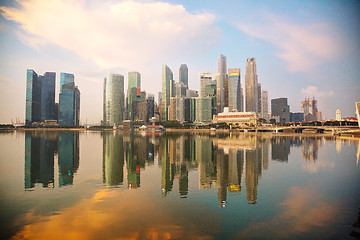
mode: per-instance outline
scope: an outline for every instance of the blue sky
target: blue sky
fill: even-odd
[[[240,68],[243,87],[244,83],[246,57],[256,57],[259,83],[269,92],[269,103],[272,98],[287,97],[292,112],[300,112],[300,101],[307,97],[314,97],[318,99],[318,106],[327,118],[334,118],[336,109],[340,109],[343,116],[354,116],[355,108],[354,101],[360,101],[360,50],[359,46],[360,32],[360,1],[166,1],[146,1],[44,0],[28,0],[26,1],[0,1],[0,82],[2,87],[0,91],[0,123],[7,123],[16,118],[24,119],[26,69],[31,68],[41,75],[47,71],[55,71],[57,75],[57,93],[58,89],[60,72],[75,73],[75,80],[81,92],[81,122],[98,123],[102,116],[102,95],[103,79],[109,71],[125,75],[125,88],[127,88],[127,72],[138,71],[142,74],[142,89],[156,95],[161,89],[161,65],[166,64],[171,68],[177,81],[180,64],[187,63],[189,70],[189,84],[192,89],[199,89],[199,71],[217,72],[217,58],[220,53],[226,56],[228,68]]]

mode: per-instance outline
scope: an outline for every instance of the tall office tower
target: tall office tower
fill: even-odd
[[[215,116],[217,111],[216,108],[216,81],[214,80],[206,84],[205,91],[205,96],[211,98],[211,118],[213,118],[214,114]]]
[[[200,93],[200,97],[204,97],[205,95],[205,89],[207,84],[213,80],[213,76],[211,72],[200,72],[199,76],[200,80],[200,87],[199,91]]]
[[[124,76],[120,74],[109,73],[104,84],[106,90],[104,100],[105,98],[104,119],[104,124],[109,126],[116,125],[120,125],[123,121],[124,99]]]
[[[107,79],[105,76],[103,84],[103,116],[102,125],[105,125],[106,113],[105,115],[106,101],[106,83]]]
[[[197,97],[196,99],[195,97],[196,113],[196,117],[195,121],[198,122],[209,122],[212,120],[212,116],[211,111],[212,113],[211,102],[211,98],[209,97]]]
[[[42,122],[46,120],[54,120],[55,118],[55,85],[56,73],[54,72],[46,72],[43,76],[39,76],[38,80],[39,79],[41,83],[41,120]]]
[[[186,92],[187,88],[185,84],[182,82],[176,82],[175,85],[175,96],[179,98],[182,97],[186,97]]]
[[[264,90],[262,91],[261,92],[261,118],[266,119],[264,120],[269,121],[268,116],[268,91]]]
[[[168,108],[170,104],[170,98],[173,97],[172,94],[174,92],[173,89],[173,74],[171,70],[168,66],[164,64],[162,67],[162,113],[162,121],[167,121],[168,119]]]
[[[188,68],[186,64],[181,64],[180,68],[179,69],[179,82],[181,82],[185,84],[187,90],[188,88]]]
[[[301,112],[303,112],[305,121],[313,121],[320,120],[322,119],[318,119],[318,114],[317,101],[314,97],[313,99],[309,98],[308,100],[306,97],[304,101],[301,101]]]
[[[274,117],[278,117],[280,122],[289,122],[290,120],[290,108],[288,104],[287,103],[287,98],[279,98],[275,99],[271,99],[271,115]]]
[[[262,91],[261,87],[261,83],[258,83],[257,90],[258,101],[257,102],[257,113],[261,113],[262,102],[261,102],[262,100],[262,96],[261,98],[262,94],[261,96]]]
[[[227,73],[226,75],[227,70],[226,57],[221,54],[220,55],[218,59],[218,75],[216,75],[217,85],[217,113],[223,112],[223,109],[225,105],[225,93],[224,84],[225,80]]]
[[[69,83],[74,83],[74,76],[73,74],[65,73],[61,72],[60,75],[60,87],[59,89],[61,93],[62,87],[63,85]]]
[[[70,83],[66,83],[61,86],[61,91],[59,95],[59,125],[79,125],[80,111],[80,92],[78,88],[75,84],[74,82]]]
[[[141,74],[138,72],[129,72],[128,75],[128,82],[127,99],[127,119],[129,120],[131,119],[132,105],[132,99],[130,98],[131,88],[141,88]]]
[[[237,69],[228,69],[228,99],[229,103],[228,104],[229,110],[232,110],[241,111],[242,101],[242,93],[240,76],[240,70],[239,68]]]
[[[30,124],[34,122],[40,122],[41,120],[41,82],[38,78],[38,76],[35,71],[31,69],[27,69],[27,73],[26,92],[26,118],[25,120],[26,124]]]
[[[246,66],[245,83],[245,87],[246,97],[245,95],[246,103],[246,112],[254,112],[258,113],[258,78],[256,70],[256,62],[255,58],[247,58]]]

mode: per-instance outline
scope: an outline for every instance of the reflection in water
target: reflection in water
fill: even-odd
[[[271,144],[272,156],[272,160],[283,162],[288,162],[288,157],[290,153],[290,139],[288,138],[283,137],[280,137],[276,138],[272,138],[271,140],[272,146]]]
[[[42,183],[42,187],[54,187],[54,155],[56,150],[57,144],[57,134],[51,133],[44,134],[44,132],[25,132],[25,137],[25,189],[33,188],[36,183]]]
[[[321,140],[317,138],[309,138],[304,142],[302,150],[302,158],[306,160],[309,160],[316,161],[318,157],[318,148],[321,147]]]
[[[314,160],[305,164],[305,169],[311,172],[316,172],[318,168],[324,166],[315,161],[318,157],[318,150],[322,143],[322,138],[274,137],[263,135],[222,135],[216,136],[184,134],[150,135],[141,136],[135,135],[125,136],[120,132],[103,132],[103,181],[106,186],[121,186],[124,181],[124,169],[128,188],[135,189],[141,187],[141,171],[145,170],[145,166],[153,166],[156,158],[161,171],[161,191],[163,196],[168,195],[173,189],[174,184],[178,183],[178,190],[180,198],[187,198],[189,191],[189,172],[194,170],[198,172],[199,189],[217,188],[219,207],[226,207],[228,194],[240,194],[242,190],[242,180],[246,185],[246,198],[249,204],[257,204],[259,180],[265,170],[269,169],[269,147],[271,143],[271,156],[274,161],[288,162],[291,147],[302,147],[302,158],[306,160]],[[58,149],[59,186],[73,184],[73,178],[79,166],[79,132],[70,132],[41,134],[36,132],[27,132],[25,140],[25,189],[32,188],[37,183],[41,183],[45,187],[50,187],[54,185],[54,155]]]
[[[123,136],[119,134],[114,134],[111,132],[104,132],[103,137],[103,182],[108,186],[120,186],[123,182],[123,173],[124,161],[123,140]]]
[[[344,234],[337,232],[351,219],[351,226],[356,219],[348,214],[358,210],[355,195],[359,190],[354,180],[358,175],[358,168],[354,168],[354,149],[348,152],[347,140],[340,140],[327,145],[328,138],[320,137],[285,137],[269,135],[239,134],[166,134],[123,135],[121,131],[105,131],[96,134],[80,133],[81,137],[102,136],[103,152],[86,163],[96,165],[102,156],[102,178],[100,169],[94,169],[100,173],[98,182],[103,181],[103,185],[85,183],[89,181],[75,181],[76,186],[58,191],[27,191],[25,199],[50,199],[45,197],[54,193],[50,213],[46,209],[48,201],[40,201],[23,215],[16,216],[16,221],[22,217],[21,230],[14,232],[14,239],[39,239],[46,235],[50,239],[193,239],[270,238],[287,239],[295,237],[302,238],[335,238]],[[60,186],[74,183],[75,174],[79,169],[79,132],[32,131],[25,134],[25,189],[31,189],[38,185],[45,187],[54,187],[54,181],[59,181]],[[339,146],[343,146],[342,155],[332,158],[328,157],[342,150]],[[130,191],[120,188],[108,188],[122,186],[139,190]],[[231,208],[225,211],[213,210],[214,206],[218,208]],[[86,180],[86,167],[80,177]],[[359,158],[360,144],[357,140],[357,155]],[[76,202],[65,195],[77,196]],[[348,236],[352,230],[348,227],[344,231]],[[94,175],[92,171],[89,178],[93,179]],[[358,234],[358,227],[352,235]],[[87,146],[83,144],[84,154]],[[331,193],[335,182],[336,188]],[[282,230],[278,226],[286,226]],[[331,172],[323,171],[330,168]],[[343,191],[336,190],[343,187]]]
[[[58,151],[59,181],[59,186],[69,185],[73,184],[73,178],[79,166],[79,132],[58,132],[54,131],[42,132],[32,131],[25,133],[25,189],[33,188],[36,183],[42,183],[42,187],[54,187],[54,157]]]
[[[76,173],[79,166],[79,132],[64,132],[59,135],[59,151],[58,155],[59,175],[59,186],[72,185],[73,183],[74,174]]]

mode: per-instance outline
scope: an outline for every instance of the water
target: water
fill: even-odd
[[[20,131],[9,133],[0,133],[0,193],[1,239],[28,239],[265,239],[356,239],[360,231],[359,225],[360,167],[358,163],[360,155],[360,141],[335,138],[296,136],[285,137],[270,135],[232,134],[210,135],[202,134],[124,135],[120,132],[112,132]]]

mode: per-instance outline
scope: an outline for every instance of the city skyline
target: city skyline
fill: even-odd
[[[224,4],[217,4],[211,1],[175,1],[171,3],[147,1],[124,1],[105,5],[101,2],[93,1],[77,3],[58,1],[30,1],[23,2],[4,1],[0,5],[0,46],[3,50],[0,67],[0,81],[2,85],[0,111],[0,123],[8,123],[17,118],[25,120],[25,79],[26,69],[33,69],[37,72],[72,72],[76,77],[76,82],[81,90],[81,123],[99,123],[102,118],[102,93],[103,77],[109,72],[119,73],[125,76],[130,72],[136,71],[141,73],[142,84],[141,89],[149,93],[157,94],[161,89],[161,65],[166,63],[174,72],[174,81],[179,82],[177,71],[182,64],[187,64],[189,89],[199,90],[199,72],[217,73],[217,57],[221,54],[226,56],[227,68],[241,68],[241,85],[245,87],[245,60],[250,57],[256,58],[257,72],[262,89],[268,90],[268,99],[287,98],[292,112],[300,112],[302,99],[315,97],[318,101],[318,107],[326,117],[335,119],[336,110],[340,108],[343,117],[355,115],[354,102],[359,101],[358,93],[360,89],[358,77],[360,71],[358,66],[360,51],[357,37],[360,29],[358,20],[360,3],[353,1],[344,2],[338,1],[328,2],[314,1],[269,4],[269,2],[247,4],[241,1],[229,1]],[[55,102],[59,101],[59,75],[56,75]],[[58,13],[60,9],[73,9],[67,16],[67,21]],[[125,7],[129,9],[129,14],[135,14],[135,21],[126,20]],[[66,28],[68,20],[79,23]],[[162,23],[166,20],[171,22],[167,29]],[[150,12],[153,20],[146,22]],[[132,26],[136,25],[140,26],[140,32]],[[42,15],[43,10],[50,14]],[[125,77],[124,87],[128,85]],[[235,14],[239,11],[244,14]],[[120,28],[115,30],[114,25]]]

